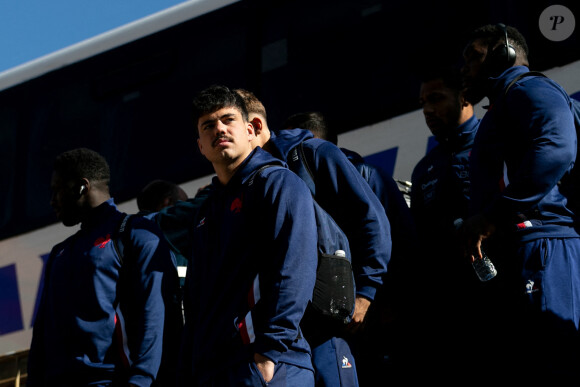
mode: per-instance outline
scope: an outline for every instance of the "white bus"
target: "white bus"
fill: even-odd
[[[197,152],[188,107],[195,92],[214,82],[251,89],[263,100],[274,128],[287,116],[300,110],[321,110],[339,133],[339,146],[354,150],[399,180],[409,180],[414,166],[425,153],[430,135],[417,104],[419,81],[408,61],[418,59],[413,50],[421,50],[422,45],[413,42],[413,36],[427,45],[433,42],[424,38],[424,32],[404,35],[404,42],[391,30],[383,31],[393,6],[378,1],[352,8],[351,2],[336,1],[332,12],[328,5],[310,6],[307,12],[303,1],[283,2],[278,6],[267,3],[225,0],[201,0],[187,2],[0,74],[0,160],[4,170],[0,217],[0,356],[27,350],[42,281],[43,264],[51,247],[77,231],[57,223],[48,204],[50,193],[49,181],[54,157],[62,151],[80,146],[94,148],[106,157],[112,168],[112,193],[123,211],[136,212],[135,195],[146,183],[158,177],[178,182],[191,197],[211,178],[211,167]],[[538,68],[557,81],[571,94],[580,92],[580,54],[576,47],[575,57],[555,55]],[[485,13],[476,18],[469,14],[460,30],[465,31],[483,24],[493,15]],[[441,41],[455,35],[454,26],[441,27]],[[516,19],[514,25],[532,26],[537,21]],[[443,53],[461,46],[459,36]],[[371,49],[374,45],[387,52],[378,56]],[[392,29],[403,28],[405,22],[400,19]],[[475,113],[481,118],[485,111],[478,105]],[[343,33],[344,22],[349,20],[351,29]],[[389,45],[384,39],[394,39],[400,42]],[[305,16],[305,21],[298,23],[297,16]],[[459,50],[450,62],[462,56]],[[440,17],[444,18],[446,7],[442,7]],[[320,42],[328,42],[327,47],[318,47]]]

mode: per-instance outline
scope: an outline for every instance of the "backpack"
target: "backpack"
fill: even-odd
[[[313,198],[314,209],[318,236],[318,261],[316,279],[311,302],[306,313],[319,321],[319,317],[341,324],[348,324],[352,320],[355,304],[355,286],[351,263],[351,254],[348,239],[343,231],[334,220]],[[248,186],[252,186],[255,175],[263,170],[274,165],[267,165],[254,172],[247,182]]]
[[[576,215],[580,215],[580,167],[575,163],[570,173],[564,176],[560,182],[558,183],[563,193],[568,199],[567,207]],[[574,98],[570,97],[571,105],[570,107],[574,117],[574,122],[576,130],[577,140],[577,158],[580,153],[580,143],[578,139],[580,139],[580,101]],[[545,78],[549,78],[545,74],[535,71],[529,71],[531,72],[522,73],[509,83],[504,92],[504,97],[515,82],[527,76],[537,76]]]
[[[291,150],[288,162],[289,168],[304,181],[310,190],[313,198],[318,235],[318,262],[317,275],[312,304],[314,318],[318,315],[348,324],[352,319],[354,312],[356,290],[352,266],[352,258],[348,238],[329,213],[320,206],[315,199],[316,191],[316,184],[314,176],[305,156],[302,143]]]
[[[156,378],[152,385],[154,387],[162,387],[174,385],[178,359],[177,357],[183,324],[183,319],[181,297],[181,292],[178,286],[172,292],[171,299],[165,300],[166,312],[164,327],[164,331],[163,350],[161,364]],[[114,233],[111,239],[114,247],[119,257],[122,268],[130,263],[125,261],[126,249],[131,247],[130,230],[131,218],[138,215],[122,214],[124,215],[119,224],[118,228]],[[149,217],[143,216],[152,221]]]

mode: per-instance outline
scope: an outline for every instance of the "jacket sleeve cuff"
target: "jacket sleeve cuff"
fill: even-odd
[[[276,364],[278,364],[279,360],[281,357],[281,352],[275,350],[263,351],[258,348],[257,347],[255,352],[260,354],[268,358]]]
[[[361,296],[366,298],[372,301],[374,300],[377,290],[375,287],[366,285],[368,286],[357,287],[356,292],[356,296]]]
[[[150,387],[153,381],[150,376],[140,375],[134,375],[132,376],[131,376],[128,382],[129,384],[141,387]]]

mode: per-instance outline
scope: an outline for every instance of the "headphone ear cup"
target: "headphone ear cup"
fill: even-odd
[[[506,62],[508,66],[508,68],[513,66],[516,60],[516,52],[513,46],[509,44],[507,44],[505,48],[506,54]]]
[[[509,44],[506,25],[501,24],[496,24],[503,32],[505,36],[505,41],[497,47],[490,53],[486,59],[488,63],[489,72],[491,76],[498,76],[504,71],[509,68],[513,66],[516,60],[516,52],[514,47],[510,44]]]

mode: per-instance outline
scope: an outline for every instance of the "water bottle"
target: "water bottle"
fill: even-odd
[[[472,265],[480,281],[484,282],[492,279],[497,275],[497,271],[495,267],[491,261],[487,256],[481,248],[482,258],[480,259],[476,257]],[[463,218],[459,218],[454,221],[455,230],[458,230],[463,224]]]
[[[483,250],[481,250],[482,254],[481,260],[476,257],[472,264],[477,275],[480,281],[487,281],[493,279],[497,275],[497,271],[495,267],[491,261],[487,256]]]

